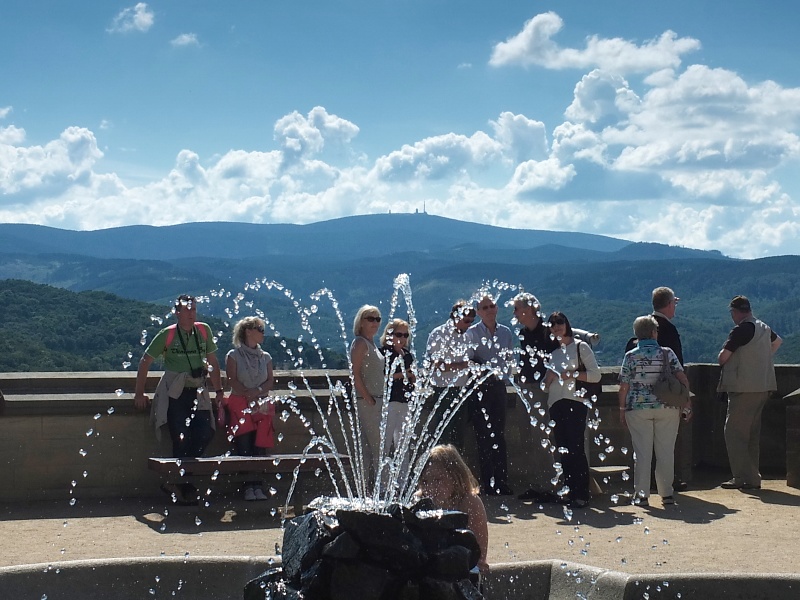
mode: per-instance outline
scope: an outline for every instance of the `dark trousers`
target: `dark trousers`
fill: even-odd
[[[564,485],[568,486],[570,491],[568,497],[572,500],[590,500],[589,467],[584,448],[584,435],[588,412],[588,407],[581,402],[567,399],[557,400],[550,410],[550,417],[555,423],[553,430],[553,442],[556,448],[555,460],[562,463]],[[566,448],[566,453],[559,453],[560,448]]]
[[[507,486],[508,480],[507,453],[505,435],[507,394],[504,382],[494,379],[486,382],[479,387],[479,393],[470,396],[471,412],[471,418],[476,436],[480,469],[481,485],[484,492],[489,493],[501,486]]]
[[[194,458],[202,456],[215,433],[211,423],[212,412],[208,410],[200,410],[196,409],[197,397],[197,390],[192,388],[185,388],[179,398],[170,398],[167,416],[167,423],[173,446],[173,458]]]
[[[471,398],[467,397],[451,416],[449,424],[444,429],[438,443],[443,444],[452,444],[464,457],[465,451],[465,433],[468,416],[468,408]],[[445,417],[444,412],[452,413],[452,405],[462,394],[464,389],[460,387],[434,387],[433,401],[440,401],[431,425],[434,429]]]

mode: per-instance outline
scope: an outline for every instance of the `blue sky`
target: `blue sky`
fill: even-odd
[[[33,0],[5,4],[0,14],[0,220],[81,229],[208,220],[303,223],[356,214],[426,210],[433,214],[515,228],[569,230],[712,249],[740,258],[800,253],[800,184],[797,174],[800,151],[800,68],[796,56],[796,5],[787,1],[771,2],[767,11],[754,2],[487,2],[439,0],[373,1],[238,1],[66,2]]]

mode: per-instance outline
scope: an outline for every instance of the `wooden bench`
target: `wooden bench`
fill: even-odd
[[[215,479],[221,475],[229,476],[244,475],[288,475],[288,481],[290,485],[295,469],[300,473],[312,473],[312,477],[299,478],[292,497],[292,505],[296,514],[300,514],[304,506],[304,501],[315,487],[320,488],[319,481],[329,482],[326,467],[326,461],[333,469],[339,481],[340,477],[337,459],[342,462],[345,468],[349,467],[349,457],[343,454],[327,453],[316,453],[307,455],[297,454],[277,454],[250,457],[226,455],[196,458],[166,458],[152,457],[148,459],[148,468],[167,477],[179,478],[185,481],[189,478],[208,478]],[[323,470],[317,478],[318,469]]]

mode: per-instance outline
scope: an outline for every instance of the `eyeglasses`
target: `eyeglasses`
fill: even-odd
[[[256,326],[251,328],[256,331],[263,334],[264,332],[265,334],[265,328],[262,326]]]
[[[551,321],[551,325],[564,325],[566,324],[566,320],[562,318],[556,318]]]
[[[393,332],[389,334],[392,337],[404,338],[408,338],[410,334],[407,332]]]
[[[492,303],[483,306],[479,306],[478,309],[479,310],[489,310],[497,307],[496,303]]]
[[[379,323],[381,322],[381,318],[380,316],[376,316],[368,315],[370,316],[365,316],[364,319],[370,322],[375,323]]]

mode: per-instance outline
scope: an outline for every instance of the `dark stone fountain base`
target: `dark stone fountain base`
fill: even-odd
[[[316,510],[289,521],[284,532],[283,557],[282,567],[269,570],[247,584],[244,591],[245,600],[469,600],[484,598],[471,577],[479,558],[479,548],[473,533],[466,529],[467,516],[459,512],[433,510],[430,500],[422,500],[411,508],[393,504],[386,513],[365,512],[345,509]]]

